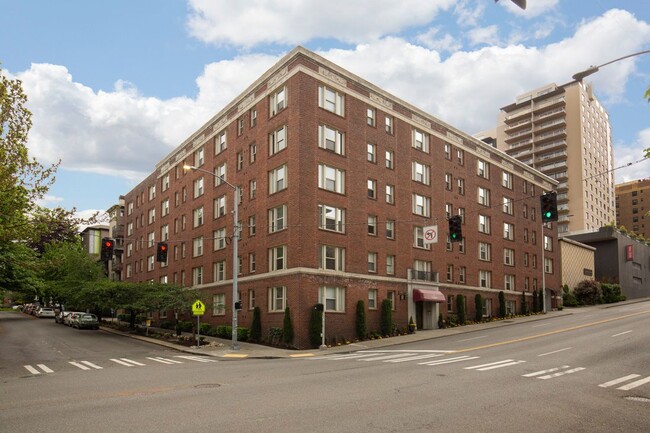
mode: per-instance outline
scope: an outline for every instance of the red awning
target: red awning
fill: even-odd
[[[422,302],[420,301],[431,302],[442,303],[446,302],[446,298],[444,294],[438,290],[426,289],[413,289],[413,298],[414,302]]]

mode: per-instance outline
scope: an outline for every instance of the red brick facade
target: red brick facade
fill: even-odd
[[[442,122],[306,50],[298,47],[156,166],[156,171],[126,195],[125,279],[132,281],[155,280],[192,287],[197,270],[202,267],[200,288],[208,309],[202,321],[214,324],[231,324],[232,282],[233,189],[225,183],[217,186],[211,173],[226,162],[226,180],[243,188],[239,214],[241,233],[238,247],[241,265],[238,288],[244,308],[239,314],[239,326],[250,327],[252,318],[250,295],[254,292],[255,304],[261,308],[263,336],[273,327],[282,327],[284,305],[290,306],[297,348],[309,347],[308,322],[321,287],[338,288],[326,311],[326,340],[355,339],[356,301],[365,302],[368,331],[379,331],[381,301],[390,296],[394,299],[393,321],[402,329],[411,315],[426,327],[436,327],[438,312],[447,317],[447,305],[443,303],[424,323],[412,290],[439,290],[446,296],[467,295],[468,317],[473,317],[475,292],[492,301],[492,316],[498,313],[498,292],[504,290],[519,312],[523,289],[542,288],[542,228],[539,216],[539,194],[554,187],[552,181],[504,154]],[[559,262],[556,227],[544,229],[551,242],[544,255],[551,267],[545,277],[546,288],[559,289]],[[447,244],[447,204],[454,215],[464,209],[464,252],[458,243]],[[428,249],[415,246],[414,228],[437,225],[440,239]],[[155,243],[163,239],[165,225],[170,249],[167,267],[155,262]],[[330,218],[324,227],[319,221],[319,204],[342,211],[340,227]],[[284,189],[270,193],[270,172],[285,165]],[[342,144],[335,132],[330,142],[319,147],[319,127],[342,133]],[[223,314],[212,315],[213,295],[225,294]],[[269,210],[278,208],[284,218],[272,223],[281,230],[270,233]],[[226,213],[215,218],[214,199],[226,195]],[[271,309],[270,288],[285,287],[284,296]],[[280,269],[270,270],[270,249],[284,245],[283,253],[273,259]],[[286,135],[274,145],[281,149],[273,154],[271,134],[283,127]],[[490,256],[479,261],[479,241],[490,245]],[[480,215],[489,218],[489,234],[478,232]],[[198,150],[204,149],[201,170],[183,170],[183,164],[199,165]],[[415,130],[422,133],[428,149],[416,149]],[[416,213],[415,193],[424,201],[424,216]],[[477,176],[479,160],[487,164],[488,178]],[[512,224],[513,240],[504,240],[504,223]],[[221,278],[214,271],[217,262],[224,262],[225,277]],[[511,250],[512,266],[504,264],[504,247]],[[201,254],[194,257],[196,238],[203,237]],[[195,198],[195,182],[203,176],[202,193]],[[503,171],[511,174],[511,188],[503,187]],[[202,224],[195,227],[196,209],[203,207]],[[219,136],[226,132],[226,149],[218,151]],[[512,214],[504,213],[503,196],[511,201]],[[480,284],[479,272],[489,272],[491,281]],[[369,270],[369,253],[376,253],[375,270]],[[505,289],[505,274],[512,275],[512,289]],[[374,182],[375,197],[369,198],[368,181]],[[479,204],[479,194],[489,194],[487,205]],[[387,221],[393,221],[392,236],[387,235]],[[333,98],[323,93],[323,86],[337,94]],[[368,120],[368,108],[374,111],[374,125]],[[328,260],[318,258],[328,245]],[[370,296],[376,295],[374,309],[369,309]],[[387,133],[386,116],[392,120],[391,131]],[[165,199],[169,204],[168,214],[162,215]],[[374,158],[369,157],[369,144],[374,145]],[[463,194],[459,193],[458,179],[463,179]],[[387,151],[392,153],[392,164],[387,164]],[[218,245],[224,232],[227,242]],[[448,266],[454,269],[448,281]],[[323,166],[319,186],[319,164]],[[254,253],[254,271],[250,262]]]

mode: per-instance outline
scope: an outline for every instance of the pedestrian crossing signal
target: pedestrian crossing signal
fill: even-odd
[[[167,257],[168,247],[167,243],[163,242],[159,242],[157,245],[157,251],[156,258],[157,262],[167,262]]]

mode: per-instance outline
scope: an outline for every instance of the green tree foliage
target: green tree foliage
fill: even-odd
[[[499,317],[503,318],[506,317],[507,308],[506,307],[505,293],[501,290],[498,295],[499,303]]]
[[[391,299],[385,299],[382,301],[381,308],[380,331],[383,336],[387,336],[391,334],[393,329],[392,312],[392,307],[393,305]]]
[[[284,312],[283,329],[283,339],[284,343],[289,344],[293,344],[294,335],[294,331],[291,318],[290,308],[286,307]]]
[[[526,299],[526,295],[525,291],[522,291],[522,296],[520,308],[520,313],[523,315],[527,315],[528,313],[528,307]]]
[[[602,299],[604,303],[614,303],[623,301],[627,298],[621,293],[621,288],[619,284],[601,283]]]
[[[253,311],[253,318],[249,337],[251,341],[256,342],[260,342],[262,333],[261,316],[261,312],[260,308],[256,306]]]
[[[461,295],[457,295],[456,298],[456,303],[458,320],[458,324],[463,325],[466,323],[466,315],[465,300],[465,296]]]
[[[578,302],[574,294],[570,291],[569,286],[565,284],[563,287],[563,306],[568,307],[574,307],[578,306]]]
[[[13,242],[6,242],[0,241],[0,287],[23,295],[22,297],[28,302],[33,300],[35,295],[40,293],[42,286],[42,282],[35,266],[37,257],[35,253],[24,244]]]
[[[477,293],[475,296],[475,322],[481,322],[483,319],[483,300],[481,295]]]
[[[367,330],[366,318],[365,311],[365,304],[363,300],[358,300],[356,308],[356,332],[358,340],[362,340],[366,338]]]

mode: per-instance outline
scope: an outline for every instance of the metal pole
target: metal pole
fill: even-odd
[[[541,258],[542,280],[542,296],[543,312],[545,313],[547,312],[546,303],[546,297],[545,290],[546,292],[545,283],[545,247],[544,222],[542,217],[541,235],[541,239],[542,253]]]
[[[200,346],[200,315],[197,315],[197,341],[196,339],[197,346]]]
[[[235,185],[234,188],[234,209],[233,216],[234,214],[233,252],[233,281],[232,288],[233,286],[232,307],[232,350],[240,350],[237,341],[238,312],[234,305],[238,300],[238,224],[238,214],[239,186]]]

